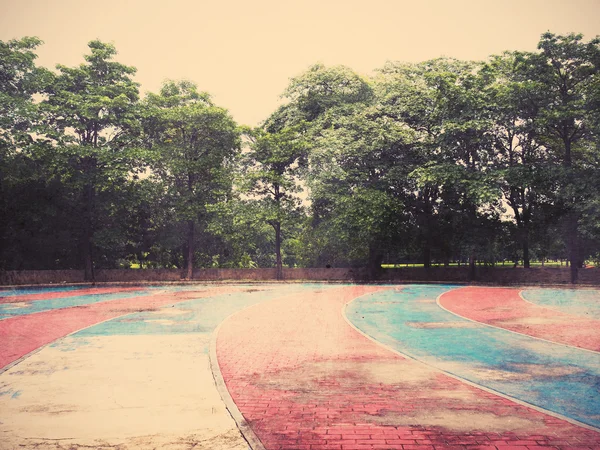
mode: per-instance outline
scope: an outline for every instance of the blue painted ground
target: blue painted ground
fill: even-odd
[[[91,286],[68,286],[60,287],[56,287],[32,288],[28,288],[4,289],[0,289],[0,298],[7,297],[45,293],[52,292],[57,292],[70,291],[78,289],[87,289]]]
[[[12,317],[56,309],[80,306],[105,301],[115,300],[140,296],[148,294],[149,290],[141,287],[139,291],[130,291],[108,294],[97,294],[59,298],[44,300],[27,301],[19,303],[12,303],[0,304],[0,320]]]
[[[72,339],[67,343],[58,342],[52,345],[66,351],[73,351],[79,346],[87,344],[86,338],[101,336],[163,335],[168,334],[203,333],[210,335],[222,321],[230,315],[244,308],[263,301],[288,295],[295,294],[311,289],[315,289],[315,285],[283,285],[274,289],[262,290],[248,286],[244,292],[216,295],[212,297],[195,299],[162,308],[156,311],[134,313],[107,321],[80,331],[69,337],[78,339]],[[204,348],[198,349],[199,352],[208,352],[208,339]],[[319,289],[328,287],[319,286]]]
[[[348,319],[363,332],[396,350],[467,380],[548,410],[556,412],[590,425],[600,427],[600,354],[559,345],[475,323],[459,317],[440,308],[434,300],[453,286],[424,286],[412,285],[400,290],[384,291],[359,298],[348,305],[346,312]]]
[[[522,292],[523,298],[533,303],[543,306],[555,308],[565,313],[572,314],[595,319],[600,319],[600,290],[568,289],[541,289],[527,289]]]

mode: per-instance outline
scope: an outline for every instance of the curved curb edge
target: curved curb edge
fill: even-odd
[[[252,305],[235,312],[223,320],[212,333],[209,351],[209,357],[210,367],[217,390],[227,410],[237,426],[242,436],[246,441],[250,449],[255,450],[266,450],[264,446],[258,437],[254,432],[238,408],[230,394],[223,377],[218,362],[216,347],[217,345],[217,338],[222,325],[230,318],[234,315],[253,307],[263,302]]]
[[[511,401],[520,405],[536,411],[565,421],[577,426],[597,432],[600,432],[600,428],[593,426],[537,406],[495,390],[478,384],[446,371],[436,366],[423,361],[408,353],[401,352],[387,345],[380,342],[373,337],[365,333],[352,323],[346,315],[346,311],[349,305],[360,297],[357,297],[347,302],[341,309],[341,314],[345,321],[356,331],[376,344],[387,350],[404,358],[409,359],[433,369],[461,382],[476,388]],[[445,292],[436,299],[437,301]]]

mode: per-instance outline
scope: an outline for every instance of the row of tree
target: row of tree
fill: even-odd
[[[115,46],[93,40],[84,63],[76,67],[57,66],[56,73],[35,65],[37,37],[0,42],[0,269],[85,268],[86,279],[94,279],[94,268],[140,267],[180,267],[192,278],[193,267],[277,267],[279,276],[283,266],[368,266],[376,273],[384,262],[461,263],[512,261],[557,258],[569,260],[573,283],[584,260],[600,257],[600,38],[585,42],[581,35],[558,36],[548,32],[541,37],[537,52],[507,52],[481,63],[442,58],[415,64],[390,62],[367,79],[346,67],[315,65],[291,81],[283,96],[287,100],[256,129],[240,126],[191,81],[167,81],[159,92],[140,96],[134,68],[115,61]]]

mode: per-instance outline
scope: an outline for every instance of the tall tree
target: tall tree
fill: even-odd
[[[262,220],[269,224],[273,229],[275,236],[275,249],[276,275],[278,280],[283,278],[282,244],[284,233],[290,229],[283,230],[282,227],[291,220],[299,220],[302,214],[301,207],[302,200],[297,195],[302,191],[298,178],[299,172],[305,166],[307,153],[307,145],[304,139],[302,126],[282,127],[277,121],[277,115],[287,108],[283,107],[266,122],[264,129],[257,129],[250,135],[251,141],[250,150],[245,155],[244,191],[258,200],[260,205],[259,214]]]
[[[186,236],[184,246],[184,260],[186,264],[186,278],[193,279],[193,272],[197,237],[204,229],[209,218],[208,206],[228,199],[231,195],[233,161],[238,152],[240,144],[240,133],[238,127],[225,109],[215,106],[207,93],[199,92],[195,84],[185,81],[169,81],[164,84],[159,94],[148,94],[144,104],[146,108],[144,120],[145,139],[152,151],[152,175],[161,181],[171,199],[176,219],[186,225]]]
[[[590,179],[588,176],[597,152],[597,145],[592,143],[599,137],[595,135],[598,105],[598,75],[600,71],[600,38],[596,37],[585,43],[581,34],[570,34],[562,36],[547,32],[542,37],[538,45],[539,53],[522,55],[520,70],[524,71],[529,78],[544,89],[544,96],[540,104],[540,112],[537,124],[540,129],[540,139],[548,149],[556,164],[554,171],[560,185],[557,194],[558,211],[564,211],[565,223],[565,240],[567,244],[571,266],[571,281],[576,284],[578,276],[578,268],[583,263],[579,241],[579,224],[581,217],[581,211],[591,191],[584,181]]]
[[[71,185],[79,193],[81,200],[81,244],[86,280],[94,280],[94,234],[100,229],[97,200],[99,191],[110,191],[114,185],[125,181],[138,163],[133,145],[138,125],[137,112],[138,84],[131,80],[137,69],[112,60],[117,52],[113,45],[94,40],[89,43],[90,53],[84,57],[86,62],[76,67],[57,66],[59,73],[43,104],[48,126],[44,134],[55,141],[53,153],[64,183]]]

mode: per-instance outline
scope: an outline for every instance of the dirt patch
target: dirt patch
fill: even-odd
[[[154,311],[152,311],[152,314],[163,316],[176,316],[188,314],[190,311],[186,310],[171,308],[164,308],[162,309],[158,309]]]
[[[524,432],[539,428],[545,425],[540,421],[512,416],[500,416],[492,413],[479,411],[460,411],[442,408],[409,414],[387,413],[379,415],[366,415],[364,419],[374,423],[391,426],[410,426],[437,427],[456,432],[472,432],[480,431],[501,433],[508,432]]]
[[[290,391],[298,393],[318,392],[322,390],[323,383],[345,389],[357,389],[365,385],[413,385],[417,384],[421,385],[432,379],[437,372],[423,365],[417,364],[408,364],[399,359],[395,361],[330,361],[310,363],[288,370],[264,374],[256,374],[253,381],[259,388]]]
[[[571,366],[558,366],[522,363],[520,364],[511,364],[511,367],[513,367],[521,372],[527,373],[536,378],[542,377],[547,378],[557,378],[584,372],[584,370],[580,368]]]
[[[548,317],[526,317],[522,318],[508,320],[504,320],[496,321],[494,325],[552,325],[556,324],[565,323],[565,321],[560,319]]]
[[[478,328],[482,326],[476,323],[464,321],[465,322],[405,322],[406,325],[413,328],[428,329],[454,328]]]

